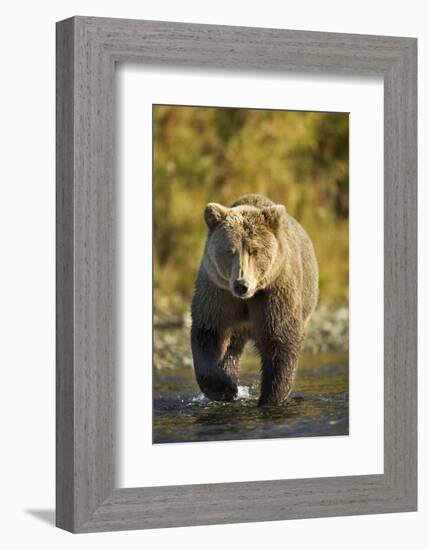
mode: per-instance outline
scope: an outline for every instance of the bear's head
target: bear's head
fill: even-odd
[[[205,269],[213,283],[219,287],[228,290],[237,298],[246,299],[250,298],[259,290],[265,287],[271,279],[279,260],[281,245],[278,235],[281,225],[285,220],[286,208],[282,205],[274,205],[261,209],[248,205],[237,206],[230,208],[214,203],[209,203],[205,209],[205,220],[209,230],[204,256],[203,263]]]

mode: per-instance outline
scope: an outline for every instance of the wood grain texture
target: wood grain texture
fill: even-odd
[[[56,82],[57,105],[56,112],[56,287],[56,521],[58,526],[71,531],[74,527],[74,438],[73,433],[74,411],[74,351],[73,347],[74,325],[73,297],[74,291],[73,267],[74,263],[74,245],[73,240],[74,212],[73,208],[74,198],[74,138],[74,23],[59,24],[56,39],[56,59],[57,63]]]
[[[273,520],[295,518],[409,511],[416,510],[417,490],[416,411],[416,355],[416,39],[390,37],[80,17],[57,23],[57,525],[72,532],[82,532]],[[115,207],[113,106],[114,96],[114,64],[120,62],[272,72],[291,71],[383,76],[385,93],[384,143],[385,159],[385,236],[385,310],[384,319],[385,355],[384,436],[385,462],[383,475],[123,489],[114,488],[115,426],[114,416],[115,328]]]

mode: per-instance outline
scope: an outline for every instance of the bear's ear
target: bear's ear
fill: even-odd
[[[207,203],[204,214],[205,221],[209,229],[213,229],[223,221],[226,217],[229,209],[219,204],[215,203]]]
[[[278,227],[280,222],[283,218],[286,211],[286,207],[282,205],[273,205],[262,210],[262,214],[267,224],[272,230],[276,230]]]

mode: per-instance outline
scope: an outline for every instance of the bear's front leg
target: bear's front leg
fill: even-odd
[[[275,404],[286,400],[290,394],[294,383],[295,373],[297,368],[298,352],[288,343],[282,340],[276,340],[268,337],[259,347],[261,353],[262,367],[261,392],[258,405]]]
[[[207,329],[192,325],[191,334],[191,343],[195,373],[197,381],[203,393],[210,399],[220,401],[230,401],[237,397],[238,389],[238,385],[237,380],[239,355],[243,347],[239,342],[231,341],[230,343],[226,340],[226,336],[213,329]]]
[[[290,394],[293,386],[303,335],[302,321],[286,307],[286,300],[279,296],[269,296],[259,302],[256,312],[255,326],[256,330],[256,344],[261,356],[261,391],[258,405],[274,404],[285,401]]]

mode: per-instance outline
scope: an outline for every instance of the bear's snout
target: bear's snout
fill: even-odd
[[[233,282],[233,290],[236,295],[240,297],[245,297],[249,289],[249,285],[246,281],[242,279],[238,279]]]

